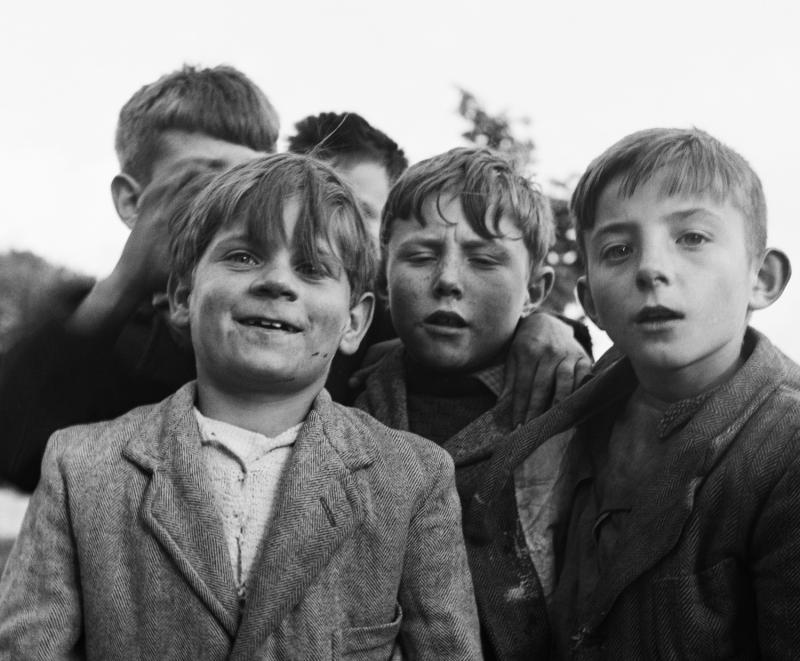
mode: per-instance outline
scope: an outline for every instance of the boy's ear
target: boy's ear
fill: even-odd
[[[111,192],[114,205],[120,218],[130,230],[132,229],[136,220],[136,214],[138,202],[142,191],[142,187],[133,177],[123,172],[121,172],[112,179],[111,186]]]
[[[522,317],[526,317],[539,308],[550,293],[554,284],[555,278],[555,273],[552,267],[548,266],[541,266],[537,270],[531,277],[528,288],[528,300],[523,307]]]
[[[169,276],[167,284],[167,294],[169,303],[170,317],[171,322],[177,327],[183,329],[189,329],[190,312],[189,299],[191,291],[190,281],[187,282],[184,278],[177,276],[174,273]]]
[[[350,308],[349,320],[339,344],[339,350],[347,356],[356,352],[372,320],[375,304],[375,297],[373,293],[369,292],[365,292],[354,306]]]
[[[788,256],[780,250],[771,248],[766,251],[759,268],[755,275],[755,281],[750,295],[749,310],[757,310],[765,308],[772,304],[779,298],[791,278],[791,265]]]
[[[597,327],[603,329],[602,325],[600,324],[596,309],[586,275],[579,277],[577,281],[577,297],[587,315]]]

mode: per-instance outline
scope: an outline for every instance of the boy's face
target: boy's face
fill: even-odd
[[[227,168],[263,155],[263,153],[255,151],[246,146],[219,139],[200,133],[188,133],[184,131],[169,130],[161,133],[159,140],[159,151],[158,156],[153,165],[150,179],[150,183],[159,183],[171,175],[179,168],[188,161],[197,160],[211,160],[220,161]]]
[[[374,161],[355,161],[338,164],[331,164],[333,168],[350,187],[359,203],[360,209],[368,230],[375,242],[378,246],[381,215],[382,211],[388,197],[391,188],[388,174],[384,166]]]
[[[752,298],[758,282],[759,261],[748,253],[747,220],[731,203],[719,203],[706,196],[668,196],[661,194],[662,175],[657,175],[626,199],[618,196],[619,180],[613,180],[598,199],[595,226],[584,234],[587,258],[587,277],[578,292],[589,315],[630,359],[639,376],[710,385],[737,364]]]
[[[436,197],[429,198],[422,208],[428,223],[424,227],[415,219],[398,219],[393,222],[387,249],[386,269],[389,302],[393,323],[409,354],[424,365],[445,372],[469,372],[489,366],[500,359],[520,319],[533,310],[529,293],[530,258],[518,228],[511,219],[503,216],[498,227],[503,237],[489,240],[482,238],[471,229],[465,217],[459,197],[442,195],[439,199],[441,217],[436,207]]]
[[[274,392],[287,394],[309,388],[319,390],[324,384],[330,363],[337,349],[349,354],[356,350],[371,318],[373,296],[367,293],[351,310],[350,289],[347,277],[336,256],[327,251],[322,257],[322,269],[317,269],[302,261],[290,238],[290,245],[277,248],[270,254],[248,237],[243,223],[236,223],[216,235],[200,260],[189,285],[182,284],[170,292],[173,321],[182,326],[189,326],[196,358],[199,381],[228,392]],[[284,204],[283,221],[288,237],[292,237],[298,218],[298,202],[294,198]]]

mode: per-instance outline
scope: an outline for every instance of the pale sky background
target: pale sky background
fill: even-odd
[[[214,1],[62,2],[6,2],[0,12],[0,57],[4,90],[0,102],[0,250],[27,249],[80,272],[101,276],[111,271],[127,235],[110,202],[109,183],[117,168],[112,142],[118,110],[137,88],[186,62],[208,66],[225,63],[238,67],[263,88],[281,115],[283,139],[302,116],[327,110],[355,110],[399,142],[413,162],[459,144],[466,125],[456,114],[457,86],[468,88],[492,110],[532,119],[526,129],[537,144],[539,178],[564,179],[580,173],[594,156],[627,133],[650,126],[699,126],[730,144],[750,161],[764,182],[770,213],[770,243],[786,250],[800,272],[800,202],[794,164],[800,153],[800,4],[789,0],[760,2],[677,0],[666,2],[625,1],[419,1],[341,0],[337,2]],[[799,361],[800,274],[777,304],[753,320],[795,359]]]

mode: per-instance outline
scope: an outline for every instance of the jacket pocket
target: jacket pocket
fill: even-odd
[[[388,623],[373,626],[346,628],[334,632],[333,649],[333,658],[350,661],[402,661],[402,656],[399,639],[399,634],[403,616],[401,607],[398,603],[394,620]]]
[[[727,659],[738,656],[748,645],[748,624],[753,616],[751,612],[752,600],[748,598],[746,581],[735,558],[727,558],[698,573],[663,577],[656,580],[651,584],[650,622],[648,628],[660,656],[667,659]]]

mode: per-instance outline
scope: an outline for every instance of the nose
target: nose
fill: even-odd
[[[283,298],[289,301],[295,301],[298,297],[298,292],[292,270],[288,266],[284,266],[273,264],[268,264],[258,271],[256,276],[251,283],[250,292],[257,296],[275,299]]]
[[[463,289],[460,264],[456,256],[445,254],[439,259],[434,277],[434,292],[437,297],[449,297],[460,298],[463,293]]]
[[[636,278],[636,284],[641,290],[646,290],[665,285],[670,283],[672,279],[669,251],[660,245],[642,245]]]

